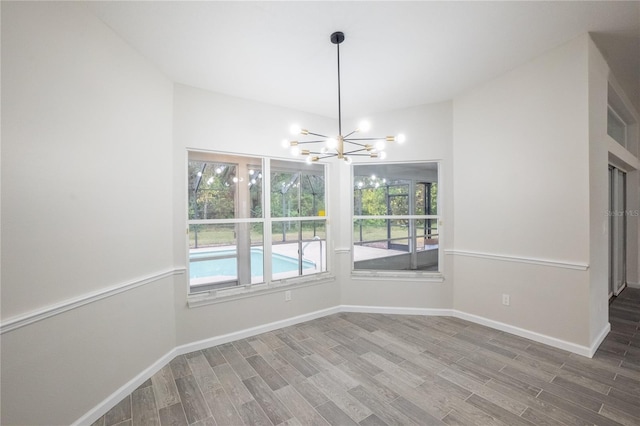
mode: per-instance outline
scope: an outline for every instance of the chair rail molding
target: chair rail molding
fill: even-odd
[[[446,249],[445,252],[448,255],[452,255],[479,258],[500,261],[512,262],[529,264],[566,269],[585,271],[589,268],[588,264],[579,263],[555,260],[535,258],[490,253],[470,251],[464,250]]]
[[[156,282],[165,278],[185,273],[186,268],[176,268],[158,272],[154,274],[132,280],[127,282],[121,283],[54,304],[4,320],[0,325],[0,335],[51,317],[109,297],[152,283]]]

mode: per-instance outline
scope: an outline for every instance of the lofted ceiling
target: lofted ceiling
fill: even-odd
[[[342,105],[344,117],[360,117],[368,114],[446,100],[512,69],[551,49],[589,31],[609,63],[618,81],[629,94],[636,107],[640,110],[640,1],[562,2],[488,2],[312,1],[290,2],[159,1],[155,2],[88,2],[84,4],[97,16],[173,81],[217,92],[331,117],[337,117],[337,94],[336,49],[328,37],[336,30],[345,32],[346,39],[341,46]]]

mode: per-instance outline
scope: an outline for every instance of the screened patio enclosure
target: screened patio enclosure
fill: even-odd
[[[439,241],[438,176],[438,163],[434,162],[419,163],[387,164],[371,164],[355,165],[353,169],[353,270],[408,270],[439,271]]]

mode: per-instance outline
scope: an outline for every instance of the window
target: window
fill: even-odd
[[[273,278],[278,279],[310,274],[326,271],[326,235],[324,165],[272,160],[271,165],[271,187],[270,191],[272,244],[273,252]],[[281,263],[282,258],[295,259],[295,268],[284,268]]]
[[[416,271],[426,271],[437,272],[439,268],[439,238],[438,225],[439,221],[438,196],[438,162],[424,163],[396,164],[370,164],[353,166],[354,185],[353,226],[353,270]]]
[[[626,147],[627,135],[627,125],[617,112],[610,106],[608,107],[607,122],[607,134],[617,142],[624,147]]]
[[[312,274],[326,271],[326,235],[324,166],[285,161],[277,161],[261,158],[190,152],[188,166],[188,195],[189,267],[190,289],[192,293],[217,289],[265,283],[280,279]],[[265,198],[265,187],[270,183],[270,187]]]

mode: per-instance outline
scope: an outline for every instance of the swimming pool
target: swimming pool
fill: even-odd
[[[228,277],[237,277],[237,254],[235,250],[214,250],[200,252],[190,253],[190,278],[192,279],[223,276]],[[274,253],[272,253],[272,270],[273,274],[296,271],[298,270],[298,259]],[[264,255],[262,249],[251,248],[251,275],[254,277],[264,275],[263,266],[263,259]],[[303,269],[315,268],[315,263],[303,259],[302,264]]]

